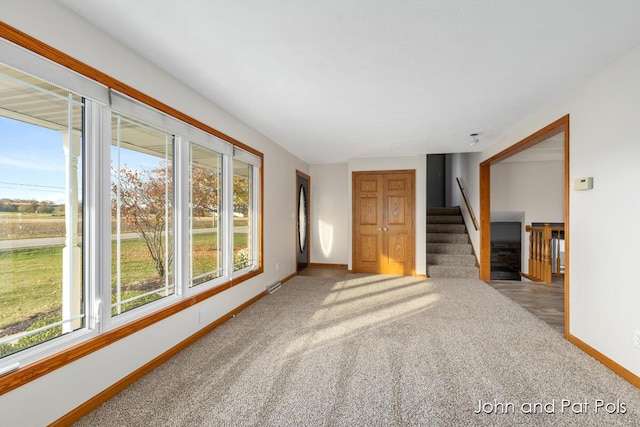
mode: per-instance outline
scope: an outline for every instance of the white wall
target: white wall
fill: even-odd
[[[477,220],[479,225],[480,220],[479,216],[480,212],[479,205],[479,164],[481,163],[482,153],[468,153],[464,158],[465,172],[462,177],[466,196]],[[473,247],[477,258],[479,259],[480,253],[479,231],[473,227],[471,217],[469,213],[466,209],[462,209],[463,216],[469,235]]]
[[[447,184],[450,196],[447,201],[449,206],[459,206],[467,229],[470,233],[475,255],[477,259],[479,255],[479,246],[473,240],[474,234],[471,234],[474,230],[473,222],[469,211],[467,210],[465,202],[457,182],[456,178],[460,179],[467,197],[469,199],[471,195],[467,188],[477,184],[474,176],[469,176],[468,171],[468,164],[474,162],[478,153],[453,153],[448,155],[450,162],[447,166],[449,168],[448,173]],[[478,211],[472,208],[474,215],[478,221]],[[471,201],[469,201],[472,207]]]
[[[464,208],[464,202],[456,178],[460,178],[463,184],[466,185],[466,162],[467,153],[453,153],[447,155],[448,164],[447,165],[447,206],[460,206],[462,211]]]
[[[491,211],[510,212],[524,212],[522,242],[522,261],[521,271],[528,273],[529,235],[524,232],[524,227],[534,222],[564,222],[564,161],[543,161],[511,162],[505,161],[491,166]]]
[[[478,189],[479,163],[565,115],[570,113],[570,219],[569,228],[570,250],[569,258],[570,286],[569,302],[570,314],[570,333],[636,375],[640,377],[640,350],[633,345],[634,330],[640,330],[640,287],[637,282],[637,265],[640,252],[640,231],[637,214],[640,210],[640,197],[630,184],[640,181],[640,134],[636,126],[640,113],[640,46],[581,85],[570,94],[556,101],[527,119],[478,156],[477,160],[469,164],[469,177],[476,177],[469,190],[475,193],[472,197],[475,209],[479,209]],[[589,191],[573,191],[573,180],[584,177],[594,177],[594,188]],[[473,239],[477,242],[478,234],[473,232]]]
[[[348,264],[348,242],[349,232],[348,217],[351,209],[347,183],[348,177],[348,164],[311,165],[310,169],[311,179],[311,262],[327,264]]]
[[[491,211],[526,211],[526,222],[564,222],[564,168],[563,161],[535,161],[531,162],[502,162],[491,166]]]
[[[415,187],[416,223],[416,252],[415,256],[416,264],[416,274],[421,275],[426,275],[426,155],[420,156],[406,157],[371,158],[367,159],[353,159],[348,162],[348,174],[347,181],[349,205],[351,205],[352,195],[352,172],[359,171],[400,170],[415,170],[416,188]],[[352,269],[352,224],[351,209],[349,209],[348,216],[348,268]]]
[[[295,191],[281,191],[295,186],[296,169],[309,174],[309,166],[265,137],[202,97],[198,93],[164,73],[148,62],[97,30],[55,1],[29,0],[14,1],[0,0],[3,21],[95,68],[231,136],[264,153],[264,273],[218,295],[162,321],[0,397],[1,425],[39,426],[51,423],[122,378],[177,344],[204,326],[198,323],[198,311],[205,311],[205,324],[218,318],[264,290],[265,286],[295,272],[295,219],[291,214],[295,209]],[[275,270],[275,262],[280,262],[280,271]],[[33,410],[34,401],[38,403],[38,410]],[[289,234],[291,239],[282,239]]]

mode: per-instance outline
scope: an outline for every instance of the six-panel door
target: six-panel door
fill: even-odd
[[[414,225],[414,201],[415,171],[353,172],[353,272],[407,275],[411,275],[415,272],[414,256],[415,252],[414,239],[415,230]]]

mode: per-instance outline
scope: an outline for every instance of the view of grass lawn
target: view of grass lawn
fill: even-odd
[[[62,247],[48,247],[44,248],[23,249],[8,251],[0,251],[0,330],[14,323],[26,320],[40,313],[48,313],[61,308],[62,290]]]
[[[120,265],[121,283],[124,285],[133,285],[156,279],[158,275],[153,260],[150,256],[144,240],[140,238],[134,239],[121,240],[121,267]],[[113,287],[117,284],[116,270],[116,243],[112,241],[112,268],[111,281]]]
[[[62,293],[62,246],[0,251],[0,329],[4,329],[11,325],[31,319],[36,320],[46,314],[60,316]],[[122,300],[147,292],[136,288],[136,286],[159,278],[143,238],[124,239],[120,244],[123,255],[121,269],[121,283],[126,284]],[[194,234],[194,276],[210,272],[217,268],[217,257],[211,244],[217,241],[216,232]],[[234,233],[234,246],[237,250],[247,246],[247,233]],[[160,297],[151,295],[140,299],[147,302]],[[112,285],[115,285],[115,271],[112,271]],[[112,246],[112,255],[115,256],[115,242]]]

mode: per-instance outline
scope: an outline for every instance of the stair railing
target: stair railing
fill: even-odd
[[[547,283],[551,283],[554,270],[559,273],[561,271],[560,262],[560,244],[554,245],[552,243],[554,233],[560,241],[560,234],[564,232],[564,226],[551,226],[548,222],[542,226],[536,226],[526,225],[525,230],[530,233],[529,240],[529,246],[528,273],[522,273],[522,277],[535,281]],[[556,264],[554,267],[554,260]]]
[[[478,224],[476,218],[470,205],[468,201],[467,197],[465,193],[464,188],[459,177],[456,177],[457,182],[463,198],[467,210],[469,214],[474,227],[477,232],[478,228]]]

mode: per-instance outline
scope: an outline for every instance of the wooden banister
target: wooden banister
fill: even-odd
[[[552,276],[554,268],[553,259],[556,258],[556,272],[560,273],[560,244],[557,245],[555,254],[552,254],[553,247],[552,240],[554,233],[558,236],[558,242],[562,233],[564,233],[564,226],[552,226],[547,222],[542,226],[535,226],[527,225],[525,230],[530,233],[529,240],[529,265],[528,273],[521,275],[531,280],[547,283],[552,283]]]
[[[469,214],[472,221],[474,227],[477,232],[478,229],[478,224],[475,216],[471,207],[469,203],[466,195],[464,191],[464,188],[459,177],[456,177],[457,182],[463,198],[467,210]]]

